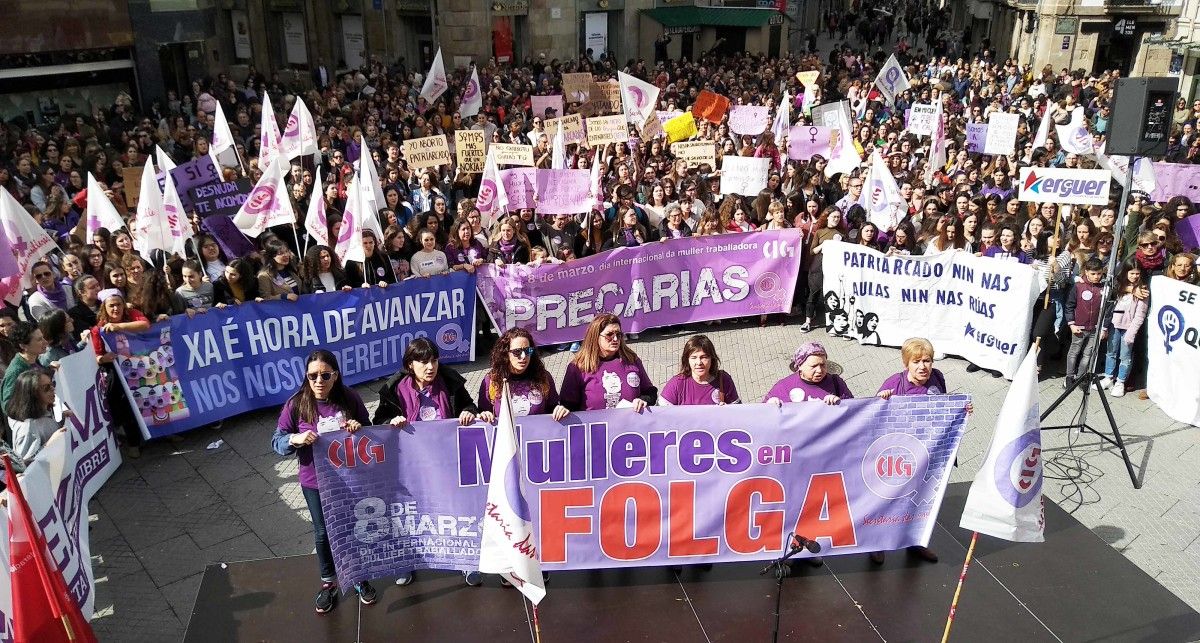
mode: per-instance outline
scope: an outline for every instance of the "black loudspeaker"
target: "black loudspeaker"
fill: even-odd
[[[1112,112],[1108,127],[1106,153],[1133,156],[1164,156],[1166,152],[1177,87],[1177,79],[1165,77],[1147,78],[1119,78],[1116,83],[1112,105]]]

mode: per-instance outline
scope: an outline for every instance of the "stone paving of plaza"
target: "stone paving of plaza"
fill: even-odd
[[[182,443],[157,442],[147,446],[139,460],[127,461],[91,504],[91,545],[97,588],[95,629],[102,641],[176,641],[183,637],[206,564],[311,553],[313,547],[309,519],[296,477],[296,458],[280,458],[270,448],[269,439],[277,418],[277,408],[228,419],[221,430],[203,429],[187,434]],[[1046,432],[1046,495],[1192,607],[1200,606],[1200,430],[1168,419],[1154,404],[1131,394],[1110,401],[1145,486],[1134,491],[1119,456],[1093,436],[1082,434],[1070,449],[1066,431]],[[887,376],[900,370],[899,351],[826,338],[821,330],[803,336],[794,325],[763,328],[728,324],[705,327],[745,400],[758,400],[785,371],[792,349],[805,339],[823,340],[853,391],[860,396],[872,395]],[[966,374],[962,359],[945,359],[935,365],[945,373],[952,392],[973,393],[975,411],[964,437],[952,481],[970,481],[980,463],[1008,383],[982,373]],[[686,332],[647,332],[632,344],[659,386],[675,371]],[[474,392],[483,374],[482,359],[460,367]],[[1061,392],[1061,378],[1043,381],[1040,398],[1045,406]],[[1078,408],[1078,393],[1047,422],[1064,424]],[[547,355],[550,371],[560,380],[570,353]],[[357,387],[373,410],[376,382]],[[1093,396],[1092,425],[1106,424]],[[224,441],[218,449],[205,448],[216,440]],[[960,557],[963,552],[943,552],[943,556]],[[404,591],[388,584],[386,592]]]

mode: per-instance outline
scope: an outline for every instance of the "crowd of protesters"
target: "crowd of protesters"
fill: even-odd
[[[0,361],[7,365],[2,402],[11,424],[25,412],[7,406],[24,370],[55,367],[43,357],[89,348],[106,364],[115,358],[99,338],[99,329],[136,329],[176,314],[200,314],[209,308],[430,277],[481,265],[570,261],[614,248],[762,229],[795,229],[802,249],[802,271],[792,320],[805,331],[824,325],[834,334],[869,341],[872,328],[836,329],[821,292],[823,243],[841,239],[893,255],[956,251],[1035,265],[1048,286],[1048,355],[1065,354],[1067,383],[1087,366],[1095,332],[1105,336],[1101,366],[1114,395],[1122,395],[1143,365],[1149,278],[1159,274],[1194,283],[1195,248],[1185,247],[1174,228],[1196,208],[1182,195],[1157,203],[1138,193],[1130,202],[1124,233],[1115,239],[1120,191],[1114,189],[1109,206],[1065,208],[1016,200],[1017,171],[1024,166],[1094,167],[1094,155],[1064,152],[1052,127],[1046,142],[1034,148],[1035,131],[1046,111],[1060,125],[1081,105],[1094,140],[1102,144],[1109,129],[1114,73],[1034,67],[998,57],[988,44],[969,48],[962,35],[943,31],[935,5],[912,0],[886,4],[866,2],[823,14],[821,32],[840,41],[824,52],[813,33],[806,50],[779,58],[717,49],[689,59],[617,60],[610,54],[559,59],[540,54],[513,65],[481,60],[482,111],[466,118],[457,111],[469,70],[451,71],[449,89],[431,104],[419,96],[425,71],[372,59],[359,69],[313,83],[292,74],[267,76],[252,68],[244,79],[225,74],[193,83],[190,93],[151,98],[142,110],[123,94],[113,103],[37,125],[18,120],[0,124],[0,184],[58,241],[59,250],[31,268],[32,287],[20,305],[0,312]],[[601,168],[602,203],[594,211],[548,217],[530,209],[503,214],[494,221],[474,207],[481,175],[459,171],[455,164],[414,172],[403,157],[403,140],[438,135],[453,136],[461,127],[484,131],[487,141],[534,145],[535,166],[548,168],[552,158],[544,121],[562,114],[532,112],[530,96],[562,94],[563,73],[590,71],[598,82],[609,82],[620,70],[658,85],[660,111],[687,110],[705,88],[741,104],[778,106],[785,92],[792,98],[791,124],[807,124],[812,106],[846,99],[854,119],[849,135],[864,164],[852,171],[828,172],[829,159],[791,160],[773,134],[738,136],[725,123],[700,122],[696,139],[716,142],[716,163],[689,167],[662,137],[643,138],[633,127],[629,144],[566,147],[566,168]],[[179,163],[208,154],[216,109],[224,111],[236,141],[236,159],[223,172],[257,181],[262,104],[268,93],[281,121],[299,96],[314,114],[319,152],[291,160],[285,179],[300,223],[268,230],[246,256],[228,256],[192,215],[196,235],[186,256],[137,252],[128,228],[96,231],[88,244],[83,215],[88,199],[107,198],[130,221],[123,169],[142,166],[158,149]],[[331,248],[307,239],[303,219],[311,199],[324,199],[331,238],[337,238],[355,164],[369,154],[380,176],[382,238],[363,233],[364,261],[343,262]],[[867,160],[877,151],[886,161],[904,197],[899,224],[884,231],[868,220],[860,202]],[[966,124],[985,122],[993,110],[1021,116],[1013,154],[985,155],[966,150]],[[754,197],[721,194],[721,160],[732,155],[772,158],[766,189]],[[940,98],[946,114],[946,162],[930,169],[930,138],[905,131],[905,111]],[[1200,161],[1200,102],[1179,101],[1166,161]],[[889,104],[872,87],[877,71],[894,51],[913,85]],[[1100,312],[1091,295],[1111,287],[1117,308]],[[1109,287],[1100,283],[1115,252],[1119,276]],[[797,73],[820,70],[813,87],[804,87]],[[104,187],[104,194],[88,194],[88,172]],[[589,105],[567,101],[565,113],[588,112]],[[138,432],[125,426],[132,447]]]

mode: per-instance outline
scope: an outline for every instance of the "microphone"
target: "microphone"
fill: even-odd
[[[800,535],[795,535],[794,533],[792,545],[793,551],[804,549],[811,553],[818,553],[822,550],[821,545],[817,542],[806,538]]]

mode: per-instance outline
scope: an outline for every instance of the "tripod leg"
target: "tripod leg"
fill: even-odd
[[[1124,441],[1120,432],[1108,401],[1101,390],[1099,396],[1115,440],[1115,444],[1119,449],[1125,464],[1132,483],[1135,489],[1141,489],[1141,484],[1138,479],[1125,445]]]
[[[1070,387],[1063,391],[1063,393],[1043,411],[1039,419],[1043,421],[1085,381],[1083,378],[1078,378]]]

